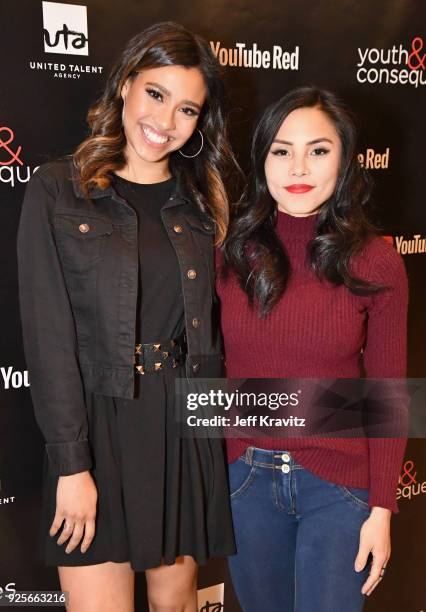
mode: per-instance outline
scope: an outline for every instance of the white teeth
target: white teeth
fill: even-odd
[[[168,137],[163,137],[158,135],[148,128],[147,127],[143,127],[143,129],[144,133],[149,140],[157,144],[163,144],[167,142],[168,141]]]

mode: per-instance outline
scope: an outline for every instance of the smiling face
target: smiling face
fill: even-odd
[[[276,202],[279,210],[294,216],[306,216],[318,212],[319,207],[331,196],[335,188],[338,176],[341,157],[341,143],[340,138],[332,122],[326,113],[315,107],[304,107],[292,111],[282,123],[276,135],[265,160],[265,173],[269,192]]]
[[[151,171],[154,164],[159,174],[168,172],[168,160],[170,153],[182,147],[194,132],[201,109],[207,94],[207,90],[202,73],[198,68],[173,65],[143,70],[132,79],[128,79],[122,89],[121,94],[124,102],[123,125],[127,143],[125,151],[126,159],[133,175]]]

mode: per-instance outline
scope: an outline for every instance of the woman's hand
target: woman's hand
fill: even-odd
[[[369,576],[361,590],[362,594],[370,595],[374,589],[382,579],[381,573],[382,568],[386,566],[391,554],[390,525],[392,511],[388,509],[380,507],[372,507],[370,516],[363,524],[360,533],[360,539],[359,550],[355,562],[355,570],[360,571],[365,567],[370,551],[373,557]]]
[[[71,537],[65,550],[69,554],[79,543],[84,534],[84,538],[80,549],[83,554],[89,547],[95,534],[95,524],[97,500],[97,489],[89,470],[68,476],[59,476],[56,499],[56,512],[49,533],[51,537],[55,535],[65,519],[65,524],[61,534],[57,541],[58,546],[62,544]]]

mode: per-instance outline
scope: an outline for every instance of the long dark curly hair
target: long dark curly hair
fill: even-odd
[[[197,127],[202,130],[204,137],[204,147],[197,157],[188,159],[180,155],[178,151],[172,152],[170,158],[170,171],[177,178],[186,194],[215,220],[217,244],[222,244],[227,228],[229,219],[229,203],[233,197],[230,190],[230,183],[235,184],[235,177],[240,171],[228,141],[226,124],[229,105],[220,72],[220,67],[208,43],[203,39],[174,22],[160,22],[149,27],[131,39],[110,73],[102,96],[88,111],[87,119],[91,133],[78,147],[73,156],[83,193],[88,197],[90,186],[105,188],[110,185],[112,172],[125,166],[124,152],[126,141],[121,119],[123,104],[121,93],[122,87],[128,78],[133,79],[143,69],[174,65],[199,68],[204,78],[207,90],[207,97],[198,121]]]
[[[356,295],[368,295],[384,289],[353,275],[350,269],[351,260],[377,232],[366,216],[365,208],[370,198],[371,183],[367,174],[361,167],[357,158],[357,130],[353,115],[342,101],[332,92],[312,87],[302,87],[293,90],[266,109],[255,127],[251,150],[250,174],[246,189],[238,203],[231,210],[231,218],[227,236],[222,248],[223,254],[221,272],[225,278],[230,270],[234,272],[251,305],[258,304],[260,317],[265,317],[279,300],[285,291],[291,271],[287,254],[275,231],[277,216],[277,205],[268,190],[265,173],[265,161],[271,146],[282,123],[291,112],[299,108],[312,107],[321,109],[330,119],[338,132],[341,142],[341,157],[338,177],[333,194],[321,206],[317,215],[316,236],[308,245],[308,261],[316,275],[337,285],[343,285]]]

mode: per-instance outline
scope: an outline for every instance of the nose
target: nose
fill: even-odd
[[[165,105],[163,106],[156,116],[156,121],[158,125],[158,128],[166,131],[169,130],[173,130],[175,127],[174,113],[174,109]]]
[[[308,167],[306,161],[306,157],[302,154],[294,154],[290,168],[290,174],[293,176],[302,176],[308,174]]]

